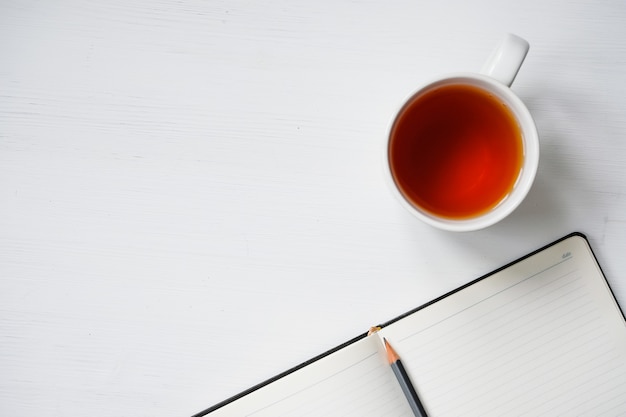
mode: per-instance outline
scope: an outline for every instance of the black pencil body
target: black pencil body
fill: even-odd
[[[421,403],[415,390],[411,383],[407,373],[403,366],[401,361],[398,359],[390,365],[392,369],[413,412],[416,417],[427,417],[426,411]]]

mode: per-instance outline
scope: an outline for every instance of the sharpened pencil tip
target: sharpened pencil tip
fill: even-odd
[[[396,362],[399,358],[398,354],[394,350],[386,339],[387,338],[383,338],[383,340],[387,354],[387,359],[388,357],[389,364]]]

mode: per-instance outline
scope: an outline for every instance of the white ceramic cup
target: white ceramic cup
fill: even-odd
[[[469,231],[478,230],[494,224],[506,217],[519,206],[532,186],[537,171],[539,156],[539,143],[537,130],[531,114],[523,103],[510,87],[528,52],[529,44],[524,39],[509,33],[495,49],[479,73],[464,73],[448,75],[437,79],[418,89],[401,107],[391,125],[387,136],[384,165],[388,182],[392,191],[406,209],[424,222],[438,228],[451,231]],[[473,217],[453,218],[437,215],[416,203],[403,192],[394,175],[390,159],[390,151],[394,126],[408,106],[433,89],[452,84],[466,84],[484,90],[494,97],[510,110],[514,117],[522,137],[523,156],[520,169],[512,189],[493,207]]]

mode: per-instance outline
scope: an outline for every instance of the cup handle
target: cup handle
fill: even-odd
[[[507,34],[503,40],[497,46],[481,69],[481,73],[495,79],[500,82],[510,87],[514,80],[524,60],[529,49],[529,43],[519,36],[512,34]]]

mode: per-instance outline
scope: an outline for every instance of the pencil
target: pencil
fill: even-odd
[[[385,338],[383,338],[388,360],[391,367],[414,414],[417,417],[427,417],[426,411],[421,403],[415,390],[398,355]]]

